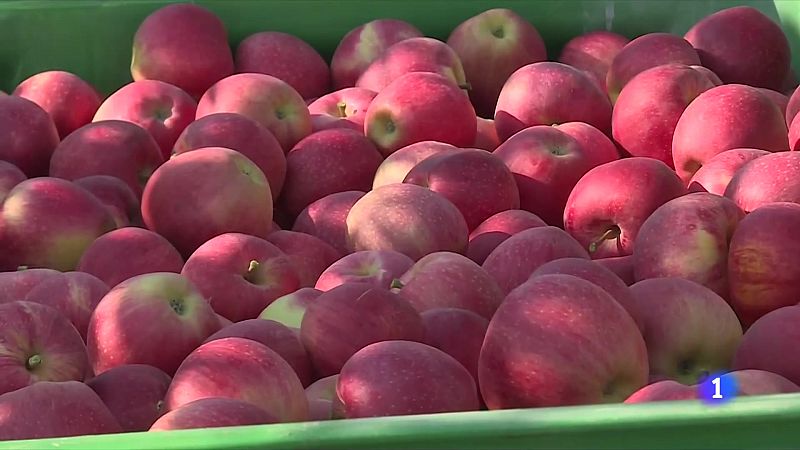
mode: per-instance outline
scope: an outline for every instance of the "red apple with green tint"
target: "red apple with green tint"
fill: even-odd
[[[0,150],[0,160],[16,165],[28,178],[47,176],[51,156],[59,141],[58,131],[53,121],[46,111],[33,102],[19,96],[0,96],[0,140],[6,143]]]
[[[630,40],[623,36],[613,32],[602,30],[597,30],[582,34],[573,38],[564,45],[558,61],[572,66],[588,73],[593,77],[603,91],[606,92],[606,81],[608,72],[614,59]]]
[[[398,183],[402,183],[409,171],[421,161],[435,154],[457,150],[456,146],[436,141],[423,141],[408,145],[398,150],[386,157],[379,167],[375,175],[372,187],[374,189],[389,184]]]
[[[800,153],[794,152],[778,152],[761,156],[744,165],[738,170],[734,174],[725,190],[724,195],[732,200],[747,213],[751,212],[762,206],[776,202],[789,202],[800,203]]]
[[[87,190],[105,206],[112,218],[117,228],[142,225],[140,203],[139,199],[133,190],[123,181],[117,177],[106,175],[93,175],[74,180],[75,184]]]
[[[87,385],[93,389],[116,418],[125,432],[147,431],[150,427],[164,412],[164,397],[171,382],[171,377],[161,370],[149,365],[139,364],[132,364],[115,367],[87,381]]]
[[[800,367],[795,359],[787,356],[792,355],[800,340],[795,324],[800,317],[800,308],[795,303],[791,306],[787,306],[776,309],[759,318],[748,328],[736,353],[733,366],[736,370],[747,369],[756,369],[768,371],[782,376],[796,384],[800,383]]]
[[[313,202],[301,211],[293,225],[292,231],[304,233],[317,237],[331,246],[342,255],[348,254],[346,222],[347,215],[354,204],[366,193],[362,191],[346,191],[331,194]]]
[[[476,383],[478,382],[478,367],[480,352],[489,323],[488,319],[468,310],[457,308],[435,308],[422,312],[421,316],[425,327],[425,336],[422,342],[439,349],[451,356],[464,366],[472,376]]]
[[[85,340],[91,315],[99,302],[109,292],[109,286],[95,276],[81,272],[66,272],[51,277],[36,285],[22,300],[37,303],[52,307],[67,318]]]
[[[51,269],[21,268],[14,271],[0,272],[0,304],[15,301],[23,300],[28,293],[39,284],[49,279],[59,276],[61,272]]]
[[[321,96],[307,106],[311,115],[312,127],[314,132],[335,128],[349,128],[363,133],[367,108],[378,93],[368,89],[352,87],[343,89]]]
[[[478,264],[482,264],[491,252],[501,243],[513,235],[528,228],[546,226],[546,223],[533,213],[522,210],[508,210],[495,214],[487,219],[471,232],[466,255]]]
[[[11,189],[18,184],[27,179],[24,173],[14,165],[4,161],[0,161],[0,199],[4,198]]]
[[[689,190],[693,192],[697,191],[710,193],[722,196],[725,192],[729,183],[737,171],[751,161],[755,159],[771,153],[765,150],[753,149],[733,149],[719,153],[706,162],[692,177],[689,182]]]
[[[306,396],[309,403],[310,419],[314,421],[339,419],[344,418],[343,406],[336,392],[339,375],[335,374],[318,380],[306,388]]]
[[[315,288],[321,291],[327,291],[346,283],[364,283],[376,287],[389,289],[393,281],[408,271],[415,264],[412,259],[401,253],[389,250],[366,250],[352,253],[331,264],[318,278]]]
[[[266,240],[276,246],[283,251],[297,274],[301,287],[313,287],[322,273],[332,264],[341,258],[341,254],[327,243],[314,236],[298,232],[283,230],[273,232],[267,236]]]
[[[227,398],[203,398],[186,404],[173,410],[161,417],[150,427],[149,431],[166,431],[204,428],[202,429],[278,423],[278,421],[274,416],[255,405],[244,401]]]
[[[258,319],[273,320],[283,324],[299,335],[302,321],[305,311],[309,304],[321,295],[323,292],[313,288],[301,288],[294,292],[280,297],[274,301],[261,312]]]

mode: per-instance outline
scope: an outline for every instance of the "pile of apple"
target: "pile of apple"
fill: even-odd
[[[684,37],[656,32],[630,39],[608,31],[587,32],[566,44],[557,62],[548,60],[542,39],[532,24],[508,9],[488,10],[460,24],[445,42],[427,37],[411,24],[387,18],[369,22],[344,35],[329,64],[307,43],[283,32],[259,32],[248,37],[232,52],[224,24],[210,11],[192,4],[172,4],[149,14],[133,37],[132,81],[106,98],[74,74],[55,70],[34,75],[0,98],[0,291],[0,440],[477,410],[698,398],[696,386],[711,374],[732,373],[741,396],[800,391],[800,152],[800,95],[790,69],[790,47],[780,27],[756,9],[736,6],[698,21]]]

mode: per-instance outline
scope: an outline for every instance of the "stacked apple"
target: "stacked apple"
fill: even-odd
[[[800,91],[793,92],[788,41],[778,25],[752,7],[729,8],[702,19],[684,36],[654,32],[630,39],[609,31],[593,31],[568,41],[557,62],[548,60],[544,42],[533,25],[509,9],[491,9],[466,20],[444,41],[428,37],[406,22],[379,18],[345,34],[329,63],[311,46],[293,35],[265,30],[247,37],[232,52],[224,24],[210,11],[192,4],[171,4],[148,15],[133,38],[132,81],[105,98],[77,75],[59,71],[36,74],[0,99],[0,385],[0,440],[477,410],[697,398],[697,384],[713,373],[731,372],[746,395],[800,391],[799,333],[800,161],[800,137]]]

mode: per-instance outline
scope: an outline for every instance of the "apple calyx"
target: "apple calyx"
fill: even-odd
[[[399,279],[396,278],[392,280],[392,281],[390,284],[390,289],[401,289],[405,286],[404,285]]]
[[[472,85],[468,82],[464,82],[466,83],[459,84],[458,87],[463,90],[470,91],[472,90]]]
[[[30,371],[36,370],[41,364],[42,363],[42,359],[40,355],[36,354],[35,354],[28,358],[26,362],[26,369]]]
[[[343,101],[337,103],[337,108],[338,116],[341,118],[345,118],[347,117],[346,110],[347,104]]]
[[[169,301],[170,308],[177,314],[180,316],[184,315],[185,311],[185,305],[183,300],[179,298],[171,298]]]
[[[600,245],[607,240],[611,240],[618,239],[621,234],[621,229],[615,225],[605,231],[599,238],[589,244],[588,249],[589,253],[595,253]]]

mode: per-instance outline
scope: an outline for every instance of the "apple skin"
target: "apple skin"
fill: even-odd
[[[605,403],[621,401],[646,384],[648,373],[647,351],[644,340],[634,320],[610,294],[591,282],[569,275],[542,275],[529,280],[513,291],[504,301],[490,322],[479,360],[479,382],[482,395],[489,409],[501,409]]]
[[[601,131],[593,126],[583,122],[567,122],[551,126],[577,140],[584,153],[590,162],[591,167],[597,166],[620,159],[620,153],[613,141]]]
[[[698,399],[698,388],[695,386],[689,386],[670,379],[666,379],[646,385],[629,396],[623,403],[632,404],[659,401],[667,401],[694,400]]]
[[[790,150],[800,150],[800,119],[799,121],[796,116],[790,127],[788,136],[789,140]]]
[[[724,151],[714,156],[705,163],[692,177],[689,182],[689,190],[692,192],[707,192],[722,196],[734,175],[739,169],[754,159],[764,156],[771,153],[765,150],[751,149],[733,149]]]
[[[800,182],[796,181],[800,174],[800,154],[793,152],[777,152],[761,156],[745,164],[738,170],[734,174],[725,190],[724,195],[729,198],[745,211],[749,213],[764,205],[775,202],[789,202],[800,203]]]
[[[488,151],[494,151],[501,143],[500,139],[497,133],[493,119],[486,119],[481,117],[477,117],[477,132],[475,141],[471,147]]]
[[[438,251],[451,251],[462,254],[466,249],[469,233],[466,221],[455,205],[441,195],[422,187],[405,183],[388,185],[372,190],[356,202],[348,214],[346,222],[348,238],[348,246],[352,251],[373,250],[393,250],[402,253],[416,261],[428,254]]]
[[[787,127],[790,127],[794,119],[800,110],[800,88],[792,88],[788,103],[785,112],[785,116]]]
[[[14,270],[21,266],[50,268],[62,271],[74,270],[83,252],[98,237],[115,228],[115,223],[106,207],[90,193],[72,182],[56,178],[40,177],[26,180],[14,187],[3,200],[0,207],[0,248],[5,249],[0,254],[0,270]]]
[[[728,256],[728,275],[730,290],[730,302],[745,327],[770,311],[786,306],[795,305],[800,294],[800,288],[792,281],[800,277],[800,269],[797,264],[790,263],[800,254],[800,245],[795,238],[795,232],[800,223],[800,204],[780,202],[765,205],[748,214],[739,224],[730,241]]]
[[[372,343],[389,340],[406,340],[420,342],[424,336],[424,326],[419,313],[407,302],[397,295],[385,289],[362,283],[346,283],[324,293],[308,305],[302,321],[300,334],[303,344],[308,352],[317,376],[323,377],[339,373],[343,366],[356,352]]]
[[[336,374],[318,380],[306,388],[306,396],[309,403],[310,415],[311,421],[331,420],[344,418],[343,406],[336,392],[339,376],[340,375]]]
[[[459,308],[471,311],[489,320],[505,297],[500,287],[486,271],[467,257],[452,252],[437,252],[428,255],[419,260],[404,274],[392,283],[393,291],[397,293],[420,313],[437,308]]]
[[[795,324],[800,320],[800,307],[794,304],[791,306],[787,306],[776,309],[759,318],[748,328],[736,353],[733,364],[734,369],[758,369],[768,371],[782,376],[800,386],[800,368],[794,358],[786,357],[792,353],[800,340]]]
[[[75,184],[87,190],[103,204],[111,216],[117,228],[132,226],[143,226],[141,215],[139,199],[134,191],[123,181],[116,177],[108,175],[93,175],[81,178],[74,180]]]
[[[479,398],[475,382],[468,370],[452,357],[443,351],[422,343],[399,340],[391,340],[372,344],[362,349],[346,362],[337,382],[337,393],[342,402],[345,416],[349,418],[358,418],[468,411],[479,410]]]
[[[440,74],[425,72],[412,72],[399,77],[378,93],[368,108],[364,126],[364,134],[373,141],[384,156],[388,156],[398,149],[417,142],[431,140],[443,142],[459,147],[470,146],[475,140],[477,132],[477,120],[475,112],[467,96],[454,82]]]
[[[686,188],[675,172],[662,162],[651,158],[641,157],[631,157],[622,159],[593,168],[580,179],[570,194],[564,212],[564,229],[586,249],[588,249],[593,259],[629,255],[633,253],[635,239],[643,222],[660,206],[668,201],[686,194]]]
[[[12,95],[18,96],[32,101],[38,105],[50,115],[62,139],[77,129],[91,122],[94,115],[101,103],[101,98],[97,91],[88,83],[73,73],[62,71],[44,71],[36,74],[21,82],[14,90]]]
[[[21,300],[25,298],[30,291],[43,282],[61,275],[61,272],[52,269],[36,268],[22,268],[17,270],[0,272],[0,304]]]
[[[273,216],[273,204],[269,184],[262,171],[250,160],[239,152],[221,147],[210,147],[185,153],[171,159],[157,169],[146,186],[142,200],[142,215],[147,228],[161,235],[171,242],[183,256],[187,257],[205,242],[217,235],[233,232],[244,233],[263,238],[270,232]]]
[[[598,30],[585,33],[573,38],[564,45],[558,61],[589,73],[595,80],[603,91],[607,92],[606,83],[607,75],[612,62],[622,49],[631,41],[627,38],[611,31]]]
[[[411,144],[396,151],[386,157],[377,170],[373,183],[372,190],[382,186],[395,183],[402,183],[410,170],[420,162],[429,157],[444,152],[449,152],[459,149],[452,145],[436,141],[424,141]]]
[[[682,278],[652,278],[635,283],[629,288],[634,297],[639,320],[643,327],[643,336],[647,346],[650,369],[650,381],[672,379],[685,384],[696,384],[709,374],[716,373],[730,368],[737,348],[742,338],[742,327],[735,313],[722,297],[700,284]],[[713,321],[715,326],[711,328],[707,325]]]
[[[75,381],[65,382],[41,382],[0,396],[0,441],[6,441],[120,433],[122,429],[112,414],[95,393],[83,383]]]
[[[300,422],[308,419],[308,405],[303,387],[291,366],[277,353],[259,342],[239,337],[228,337],[205,343],[192,352],[183,362],[175,375],[165,398],[166,411],[172,411],[199,399],[219,397],[244,401],[253,404],[271,415],[281,422]]]
[[[330,92],[330,70],[326,62],[314,48],[302,39],[290,34],[274,31],[265,31],[253,34],[247,37],[238,45],[235,56],[235,65],[237,73],[261,73],[273,76],[284,81],[294,88],[304,99],[316,98]]]
[[[131,64],[131,73],[134,80],[154,79],[170,83],[179,87],[195,97],[202,95],[212,84],[234,72],[234,60],[228,41],[227,31],[222,21],[213,12],[194,4],[176,4],[163,7],[155,11],[145,18],[136,31],[133,42],[133,58]]]
[[[414,265],[414,260],[403,254],[392,250],[368,250],[355,252],[345,256],[332,264],[321,274],[316,283],[315,288],[324,292],[346,283],[364,283],[376,287],[389,289],[394,280],[401,277],[405,273]]]
[[[71,180],[96,175],[110,175],[125,181],[128,187],[140,198],[145,185],[151,175],[164,161],[160,148],[156,142],[145,129],[133,123],[119,120],[109,120],[91,123],[80,128],[62,140],[53,153],[50,163],[50,176]]]
[[[675,128],[686,107],[700,94],[716,86],[706,75],[688,65],[676,64],[668,64],[651,68],[641,72],[630,80],[621,91],[615,103],[612,118],[613,137],[630,155],[651,157],[659,160],[672,167],[673,165],[672,144]]]
[[[269,75],[250,73],[243,73],[227,77],[214,84],[199,100],[196,119],[217,113],[237,113],[253,119],[268,129],[280,143],[286,153],[299,141],[310,134],[312,130],[311,119],[306,103],[297,91],[284,81]]]
[[[354,191],[369,191],[375,174],[383,159],[376,146],[360,132],[347,129],[332,129],[317,132],[305,138],[295,145],[286,156],[287,164],[286,180],[280,201],[281,209],[295,218],[302,210],[315,201],[337,192]]]
[[[107,371],[102,374],[87,381],[87,385],[96,393],[118,421],[124,432],[147,431],[163,413],[163,400],[172,378],[161,370],[149,365],[139,364],[130,364],[116,367]]]
[[[347,191],[330,194],[311,203],[299,213],[292,227],[292,231],[304,233],[317,237],[331,246],[342,255],[350,253],[347,242],[346,218],[355,203],[364,196],[366,192],[360,191]]]
[[[630,286],[636,282],[634,275],[633,259],[633,255],[625,255],[627,256],[610,257],[592,260],[615,273],[626,285]]]
[[[422,342],[443,351],[454,358],[466,368],[472,376],[476,383],[478,382],[478,367],[480,352],[489,323],[488,319],[468,310],[457,308],[434,308],[421,313],[425,329],[425,336]]]
[[[207,338],[205,343],[220,339],[234,337],[249,339],[261,343],[277,353],[291,366],[304,387],[310,385],[313,380],[311,364],[306,351],[298,335],[282,323],[272,320],[256,319],[250,319],[235,323],[224,328]]]
[[[99,375],[115,367],[128,364],[148,364],[160,369],[170,375],[174,374],[183,359],[210,335],[220,329],[220,323],[210,304],[186,278],[174,273],[151,273],[130,278],[114,287],[97,305],[89,323],[87,342],[89,359],[95,374]]]
[[[194,119],[198,103],[188,94],[176,86],[158,80],[141,80],[125,85],[105,99],[94,116],[93,122],[109,120],[121,120],[131,122],[140,126],[150,133],[160,147],[164,160],[169,159],[174,144],[181,133]]]
[[[187,259],[181,272],[184,277],[194,284],[202,295],[209,301],[215,312],[235,322],[255,318],[273,301],[300,288],[300,277],[289,258],[275,245],[261,238],[240,233],[225,233],[211,239],[202,245]]]
[[[14,165],[5,161],[0,161],[0,200],[2,200],[13,187],[27,179],[24,173]]]
[[[547,53],[543,39],[536,28],[524,18],[510,9],[496,8],[487,10],[464,21],[453,30],[447,40],[447,44],[454,50],[461,60],[467,80],[471,87],[469,95],[478,113],[486,117],[492,117],[501,90],[505,82],[512,73],[525,65],[547,60]]]
[[[67,318],[80,334],[85,342],[91,315],[98,303],[109,292],[109,286],[95,276],[81,272],[66,272],[48,278],[35,286],[22,300],[37,303],[49,306],[55,309]]]
[[[313,132],[334,128],[349,128],[363,133],[367,108],[378,93],[368,89],[353,87],[339,90],[322,96],[310,103],[308,107],[311,117]]]
[[[441,195],[451,201],[461,212],[470,230],[475,228],[492,215],[507,210],[520,208],[520,194],[515,177],[497,153],[493,154],[480,149],[463,149],[430,156],[420,162],[409,171],[403,182],[425,187]]]
[[[78,264],[76,270],[90,274],[96,277],[112,288],[118,284],[134,276],[157,272],[165,272],[180,273],[184,264],[184,260],[175,248],[163,237],[146,229],[134,227],[125,227],[106,233],[95,240],[84,252]]]
[[[729,298],[728,275],[728,245],[739,223],[746,215],[735,203],[724,197],[707,193],[691,193],[665,203],[655,210],[643,223],[635,240],[633,255],[634,275],[637,281],[653,278],[674,277],[694,281],[710,289],[723,298]]]
[[[617,55],[613,60],[609,68],[606,80],[607,91],[613,103],[616,103],[621,92],[626,85],[639,74],[648,69],[667,64],[679,64],[688,66],[701,65],[700,59],[696,51],[691,44],[679,36],[668,33],[650,33],[638,37],[629,42]]]
[[[343,256],[338,251],[328,244],[314,236],[298,232],[283,230],[273,232],[267,236],[266,240],[274,245],[284,252],[299,279],[300,287],[313,287],[322,273],[331,265]]]
[[[494,117],[496,129],[502,142],[522,129],[536,125],[549,125],[566,122],[579,121],[588,123],[610,136],[612,109],[611,104],[607,96],[587,73],[567,65],[555,62],[541,62],[527,65],[517,70],[509,77],[500,93]]]
[[[759,91],[770,99],[779,109],[785,116],[789,101],[789,97],[780,92],[770,89],[762,88],[758,88]]]
[[[396,43],[409,38],[422,37],[423,33],[412,25],[402,20],[390,19],[376,19],[350,30],[340,41],[333,54],[331,61],[331,69],[334,88],[339,89],[353,87],[360,76],[374,60],[378,58],[388,48]]]
[[[695,24],[684,37],[697,51],[703,66],[707,67],[714,72],[726,83],[737,83],[766,88],[780,90],[789,73],[790,65],[790,52],[789,43],[780,26],[755,8],[742,6],[722,10],[707,16]]]
[[[186,404],[162,416],[150,427],[148,431],[161,431],[184,430],[188,429],[228,427],[277,423],[277,418],[255,405],[239,400],[227,398],[203,398]]]
[[[81,336],[65,315],[54,308],[38,303],[23,301],[14,301],[0,304],[0,345],[4,350],[0,358],[0,395],[43,381],[83,381],[89,370],[86,347]]]
[[[173,155],[179,155],[194,150],[207,147],[223,147],[238,151],[256,164],[262,171],[268,180],[273,199],[277,199],[282,190],[286,175],[286,158],[280,143],[269,130],[254,120],[239,114],[231,113],[219,113],[205,116],[193,122],[187,126],[178,138],[173,148]]]
[[[496,214],[488,218],[470,233],[466,256],[478,264],[483,264],[490,253],[501,243],[513,235],[528,228],[548,226],[545,222],[531,212],[522,210],[508,210]]]
[[[58,131],[49,114],[35,103],[22,97],[5,95],[0,97],[0,140],[6,143],[0,150],[0,160],[16,165],[28,178],[47,176],[51,155],[59,142]]]
[[[485,271],[497,281],[503,293],[507,295],[514,289],[529,279],[532,273],[542,265],[553,260],[570,257],[589,259],[589,255],[581,245],[560,228],[549,226],[531,228],[518,232],[501,243],[488,256],[482,266]]]
[[[672,145],[672,152],[675,170],[682,179],[687,183],[698,169],[717,154],[727,150],[739,148],[756,148],[773,152],[788,150],[787,130],[783,115],[777,106],[766,96],[753,87],[743,85],[734,84],[714,87],[700,94],[684,111],[675,128]]]
[[[259,319],[268,320],[273,320],[283,324],[299,335],[303,316],[308,305],[322,295],[322,291],[312,288],[301,288],[296,291],[278,298],[265,308],[259,316]]]

